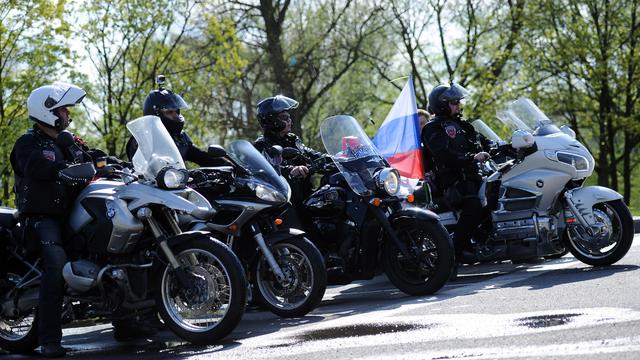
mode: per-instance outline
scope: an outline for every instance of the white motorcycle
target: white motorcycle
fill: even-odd
[[[491,210],[491,226],[484,226],[484,236],[474,235],[473,246],[466,255],[471,257],[468,262],[480,261],[519,260],[536,257],[551,257],[564,254],[568,250],[579,260],[592,266],[605,266],[618,262],[628,251],[634,238],[634,228],[631,214],[621,195],[615,191],[601,186],[583,186],[584,182],[594,172],[594,159],[585,146],[576,140],[574,131],[567,126],[556,126],[530,99],[522,98],[511,103],[508,108],[497,113],[497,118],[514,131],[510,145],[502,145],[500,153],[494,157],[506,160],[499,164],[491,161],[482,165],[486,175],[479,194],[481,199]],[[438,195],[433,193],[425,206],[439,213],[442,224],[451,231],[458,220],[458,214],[439,204]],[[506,144],[482,120],[476,120],[473,124],[477,131],[497,143]]]

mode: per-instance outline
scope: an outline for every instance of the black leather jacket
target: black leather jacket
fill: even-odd
[[[423,146],[423,155],[426,159],[430,156],[436,169],[424,169],[433,171],[436,178],[436,184],[444,189],[461,180],[481,181],[481,177],[478,173],[477,162],[473,159],[476,153],[483,151],[482,139],[469,122],[448,116],[438,116],[426,124],[422,131],[421,138]]]
[[[16,206],[22,215],[52,215],[59,216],[64,215],[75,197],[77,189],[64,184],[59,177],[59,171],[64,169],[74,162],[88,162],[92,160],[85,152],[89,149],[80,139],[76,138],[76,147],[65,149],[56,144],[55,140],[35,126],[30,129],[17,140],[10,155],[10,161],[14,172],[15,182],[14,189],[16,196]]]
[[[298,136],[292,133],[289,133],[282,137],[268,133],[259,136],[254,143],[255,148],[266,156],[266,150],[274,145],[278,145],[284,148],[289,147],[298,149],[309,160],[313,161],[323,156],[323,154],[306,146]],[[290,175],[291,170],[296,166],[309,166],[310,164],[302,157],[297,157],[293,159],[283,160],[281,167],[282,175],[288,180],[292,190],[292,201],[294,204],[302,201],[311,193],[312,187],[310,176],[303,178],[292,178]]]

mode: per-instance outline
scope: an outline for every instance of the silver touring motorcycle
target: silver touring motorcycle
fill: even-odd
[[[185,340],[196,343],[211,343],[227,335],[239,322],[245,309],[247,285],[242,266],[231,250],[205,232],[181,232],[177,223],[177,215],[186,214],[198,218],[209,218],[215,211],[206,199],[186,186],[188,175],[177,148],[157,116],[147,116],[130,122],[127,126],[140,146],[133,159],[135,173],[108,167],[96,170],[90,162],[72,167],[67,176],[78,180],[94,178],[81,192],[71,210],[66,235],[69,261],[63,269],[66,293],[62,315],[66,321],[94,318],[119,319],[156,309],[169,329]],[[0,212],[0,230],[5,268],[0,287],[0,347],[10,351],[23,352],[37,347],[37,313],[39,282],[41,275],[40,261],[35,253],[27,250],[23,243],[16,210],[3,208]]]
[[[491,219],[492,225],[486,242],[476,242],[473,250],[476,261],[488,261],[510,259],[514,260],[545,256],[551,257],[564,255],[568,250],[579,260],[592,266],[603,266],[615,263],[627,253],[632,243],[634,232],[632,217],[620,194],[610,189],[599,186],[583,186],[584,182],[594,172],[594,159],[585,146],[575,139],[575,132],[567,126],[557,126],[529,99],[521,98],[497,113],[497,118],[514,131],[510,144],[502,145],[494,158],[503,160],[499,165],[494,162],[485,162],[486,177],[480,191],[480,196],[492,210]],[[485,124],[478,119],[472,124],[481,134],[498,143],[505,143]],[[448,211],[439,213],[442,224],[451,230],[457,221],[455,212]]]

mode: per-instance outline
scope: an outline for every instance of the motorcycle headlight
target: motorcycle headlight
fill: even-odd
[[[188,174],[187,170],[183,169],[177,169],[170,167],[166,167],[161,169],[156,177],[156,182],[160,188],[169,189],[175,189],[187,187],[186,186],[188,179]]]
[[[583,156],[572,153],[567,152],[563,152],[557,151],[559,152],[545,152],[546,157],[551,160],[561,162],[566,164],[571,165],[578,171],[584,171],[589,169],[589,163],[587,159]]]
[[[256,196],[262,200],[272,202],[286,202],[287,200],[285,196],[281,193],[269,187],[259,184],[255,185],[255,190]]]
[[[376,183],[379,188],[384,190],[388,195],[393,196],[397,194],[399,190],[400,186],[400,177],[396,169],[388,168],[384,168],[377,173],[376,179]]]

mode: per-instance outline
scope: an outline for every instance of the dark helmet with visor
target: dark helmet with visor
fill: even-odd
[[[275,96],[269,97],[262,100],[257,104],[257,116],[260,124],[264,131],[277,133],[285,129],[286,123],[278,118],[278,114],[279,114],[285,111],[289,111],[298,107],[299,103],[295,100],[283,95],[277,95]]]
[[[143,114],[159,116],[162,122],[171,134],[179,134],[182,130],[184,126],[184,118],[180,113],[180,109],[188,108],[187,103],[183,100],[181,96],[167,89],[161,89],[151,91],[145,99],[143,106]],[[175,110],[178,115],[172,118],[165,116],[162,110]]]
[[[439,85],[432,89],[428,96],[428,109],[432,114],[444,116],[451,115],[450,112],[449,103],[462,100],[470,94],[464,87],[454,83],[449,84],[451,85]]]

